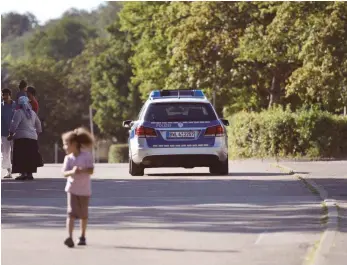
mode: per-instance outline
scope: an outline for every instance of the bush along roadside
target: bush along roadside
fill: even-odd
[[[229,136],[229,158],[274,157],[308,158],[315,159],[338,159],[347,157],[347,118],[322,111],[313,109],[294,112],[280,108],[273,108],[259,113],[249,112],[241,112],[234,115],[229,119],[231,125],[228,130]]]
[[[108,159],[108,163],[127,163],[128,161],[129,153],[128,144],[113,144],[115,145],[111,145],[109,149]]]

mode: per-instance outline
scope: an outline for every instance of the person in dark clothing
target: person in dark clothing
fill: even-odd
[[[12,177],[11,173],[11,169],[12,165],[11,164],[12,142],[7,140],[7,135],[8,137],[10,125],[16,108],[16,103],[12,100],[11,95],[11,91],[6,88],[2,90],[1,114],[1,150],[2,164],[2,168],[7,170],[7,174],[3,178],[10,178]]]
[[[28,97],[23,96],[19,98],[18,102],[20,109],[15,112],[10,126],[8,140],[10,141],[14,140],[12,173],[22,173],[16,180],[33,180],[33,173],[37,173],[37,168],[43,166],[43,161],[39,152],[38,141],[38,134],[42,132],[41,123],[35,112],[31,108]]]
[[[19,91],[16,96],[16,102],[18,105],[18,99],[22,96],[27,96],[27,92],[26,94],[27,88],[27,82],[23,80],[21,80],[19,84]]]
[[[38,114],[39,106],[38,102],[36,98],[36,91],[34,87],[30,86],[28,86],[27,89],[27,94],[30,101],[31,107],[32,105],[32,110],[37,114]]]

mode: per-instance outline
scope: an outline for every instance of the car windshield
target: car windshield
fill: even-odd
[[[148,108],[144,117],[145,121],[154,121],[158,122],[175,121],[207,121],[216,120],[217,118],[213,110],[211,105],[207,103],[153,103],[155,104],[150,104]]]

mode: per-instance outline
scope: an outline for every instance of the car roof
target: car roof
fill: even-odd
[[[148,102],[149,104],[162,103],[210,103],[210,101],[205,98],[195,98],[183,97],[181,98],[171,98],[153,99],[149,99]]]

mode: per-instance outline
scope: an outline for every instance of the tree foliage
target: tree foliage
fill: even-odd
[[[32,56],[40,57],[41,56],[47,56],[55,59],[56,60],[62,60],[72,58],[76,56],[82,52],[86,45],[89,39],[96,38],[96,33],[94,29],[88,27],[76,19],[72,18],[63,18],[61,21],[52,27],[48,28],[46,31],[38,30],[29,42],[27,48],[28,53]]]
[[[91,81],[92,81],[91,92],[93,102],[93,106],[96,111],[95,117],[95,121],[103,133],[116,137],[117,141],[122,142],[126,142],[127,136],[126,130],[122,126],[122,121],[130,118],[134,118],[140,106],[139,97],[136,86],[131,84],[132,70],[128,61],[132,54],[131,47],[126,34],[119,31],[119,25],[117,21],[109,30],[112,35],[107,41],[106,47],[91,63],[92,72]]]
[[[135,52],[130,59],[130,61],[134,75],[132,79],[132,84],[139,85],[143,100],[148,96],[148,92],[154,89],[161,89],[165,88],[165,81],[171,69],[169,63],[169,58],[167,49],[169,42],[162,32],[161,25],[157,23],[162,23],[165,19],[165,9],[169,4],[165,2],[127,2],[121,12],[120,17],[121,30],[127,35]]]
[[[182,2],[139,2],[107,2],[90,12],[71,8],[60,18],[38,27],[35,17],[29,14],[23,15],[11,13],[2,15],[2,48],[3,70],[2,85],[5,86],[24,78],[38,87],[41,104],[46,115],[54,120],[49,125],[53,129],[47,129],[47,139],[56,139],[57,132],[75,124],[88,114],[89,105],[93,106],[98,134],[115,137],[119,142],[125,142],[128,134],[121,126],[122,120],[135,118],[139,109],[151,90],[158,89],[203,89],[211,100],[215,92],[217,112],[226,116],[242,110],[259,111],[277,105],[287,106],[293,110],[312,105],[330,112],[340,113],[347,102],[347,4],[343,2],[243,2],[202,1]],[[69,111],[74,112],[71,122],[64,123]]]
[[[346,3],[340,2],[316,3],[315,13],[309,9],[309,6],[301,5],[299,11],[302,15],[301,28],[305,28],[306,34],[302,41],[302,48],[298,54],[298,58],[302,61],[303,65],[294,72],[288,81],[287,91],[287,95],[297,95],[304,104],[317,104],[326,110],[339,112],[347,102],[347,18],[347,7]]]
[[[1,36],[2,42],[3,42],[9,39],[14,39],[15,37],[19,37],[23,35],[27,32],[30,31],[36,27],[37,27],[38,23],[38,22],[35,16],[31,13],[21,14],[13,12],[9,12],[1,15]]]
[[[134,71],[133,83],[137,83],[144,98],[152,88],[202,88],[210,95],[212,90],[217,91],[217,106],[224,106],[227,111],[234,112],[243,109],[260,110],[274,104],[291,105],[295,108],[305,104],[318,104],[330,111],[340,111],[343,103],[342,95],[345,87],[346,51],[346,4],[342,2],[207,2],[166,2],[162,3],[144,2],[126,3],[120,15],[123,30],[132,34],[134,54],[131,60]]]
[[[107,28],[109,25],[113,24],[122,6],[120,2],[114,1],[108,1],[110,2],[105,2],[101,4],[98,8],[90,12],[83,10],[72,8],[66,11],[62,16],[62,18],[72,18],[76,19],[85,25],[91,28],[95,28],[98,36],[103,37],[107,37],[108,33]]]

